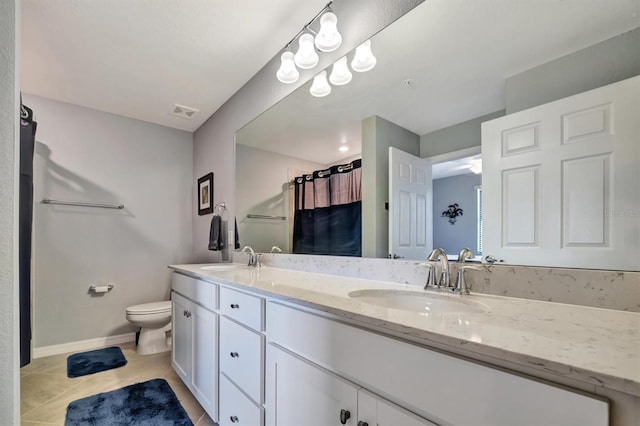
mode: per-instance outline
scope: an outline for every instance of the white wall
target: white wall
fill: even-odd
[[[191,215],[195,207],[192,201],[192,134],[178,130],[35,96],[24,95],[24,103],[32,108],[37,122],[36,147],[34,162],[34,218],[33,275],[34,319],[33,342],[34,348],[126,333],[134,330],[125,317],[125,308],[131,305],[168,299],[170,290],[170,275],[167,264],[191,262]],[[48,205],[40,203],[43,198],[92,202],[125,204],[125,210],[116,210]],[[110,282],[116,285],[110,293],[96,298],[87,293],[91,284],[103,285]]]
[[[230,216],[235,214],[235,175],[234,136],[236,131],[307,81],[320,70],[327,67],[332,63],[380,30],[422,2],[422,0],[335,0],[331,6],[339,18],[339,27],[344,40],[342,46],[334,52],[320,55],[320,63],[315,69],[302,72],[298,83],[289,85],[281,84],[275,77],[279,64],[279,53],[194,133],[194,180],[210,172],[215,172],[214,193],[215,202],[225,201],[229,207]],[[193,230],[194,258],[195,262],[220,261],[220,253],[208,251],[208,238],[210,223],[210,216],[198,216],[196,211],[193,217]],[[229,232],[231,240],[234,233]]]
[[[17,230],[18,222],[17,209],[18,199],[17,195],[18,181],[18,142],[19,138],[17,113],[19,106],[18,90],[19,62],[18,52],[19,40],[19,0],[0,1],[0,377],[2,381],[0,388],[0,425],[18,424],[20,415],[18,319],[18,305]]]
[[[389,213],[384,204],[389,201],[389,147],[394,147],[419,157],[420,149],[420,136],[378,116],[373,116],[362,120],[362,158],[363,162],[362,175],[362,229],[367,231],[362,233],[362,257],[386,257],[389,253]]]
[[[273,245],[277,245],[285,252],[291,252],[289,245],[289,221],[246,218],[247,213],[289,217],[288,176],[288,169],[295,169],[309,172],[326,168],[321,164],[258,149],[238,144],[236,148],[236,214],[241,246],[249,245],[257,252],[268,253]]]

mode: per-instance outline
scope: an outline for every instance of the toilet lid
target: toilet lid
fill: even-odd
[[[137,305],[132,306],[127,308],[127,313],[132,314],[151,314],[156,313],[171,312],[171,301],[163,301],[161,302],[156,302]]]

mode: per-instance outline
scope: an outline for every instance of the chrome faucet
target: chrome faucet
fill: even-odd
[[[249,253],[249,257],[248,266],[252,266],[258,268],[262,266],[260,260],[261,253],[256,254],[252,248],[252,247],[248,246],[244,246],[240,252],[244,252]]]
[[[459,253],[457,261],[463,263],[474,258],[475,254],[468,248],[463,248]]]
[[[438,283],[438,288],[447,288],[451,287],[449,265],[447,255],[445,251],[440,248],[435,248],[429,255],[427,259],[429,261],[440,261],[442,270],[440,279]]]
[[[278,252],[282,252],[282,249],[275,245],[271,248],[270,253]]]
[[[465,272],[469,269],[476,269],[476,268],[464,266],[460,265],[457,272],[457,277],[455,287],[452,291],[462,294],[470,294],[469,287],[466,281]],[[476,256],[471,250],[467,248],[463,248],[460,252],[458,256],[457,262],[464,264],[467,260],[472,259]]]

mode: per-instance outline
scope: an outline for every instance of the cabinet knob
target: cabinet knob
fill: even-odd
[[[350,411],[342,409],[340,412],[340,423],[344,425],[346,424],[348,420],[351,416]]]
[[[187,311],[185,310],[183,310],[183,316],[187,317],[185,316],[187,316]]]
[[[240,356],[239,355],[237,352],[231,352],[230,355],[232,358],[236,358]]]
[[[230,416],[230,419],[232,423],[237,423],[239,420],[237,416]]]
[[[230,307],[233,309],[239,309],[239,304],[230,304]]]
[[[357,426],[369,426],[367,422],[359,421],[357,424]]]

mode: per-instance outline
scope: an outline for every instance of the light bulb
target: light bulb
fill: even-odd
[[[371,50],[371,41],[367,40],[355,49],[356,51],[353,59],[351,63],[351,67],[354,71],[359,72],[365,72],[370,70],[374,68],[377,61]]]
[[[337,16],[331,12],[324,13],[320,19],[320,24],[321,26],[319,31],[315,38],[315,45],[320,51],[327,52],[331,52],[337,49],[342,44],[342,38],[337,28]]]
[[[350,148],[346,145],[342,145],[337,149],[341,152],[347,152],[349,149]]]
[[[347,63],[347,56],[341,58],[333,64],[332,71],[330,75],[329,80],[332,84],[338,86],[348,84],[352,79],[352,73],[349,71]]]
[[[472,161],[469,167],[469,169],[472,173],[477,174],[481,174],[482,172],[482,160],[480,159],[478,160],[476,160]]]
[[[290,51],[285,51],[281,56],[281,65],[277,72],[276,76],[280,82],[289,84],[294,83],[299,79],[299,72],[296,67],[293,59],[295,55]]]
[[[315,50],[313,37],[311,34],[305,33],[298,40],[298,50],[294,56],[294,61],[297,66],[302,69],[310,69],[316,66],[319,60],[319,57]]]
[[[323,71],[314,77],[312,85],[310,89],[310,94],[316,97],[323,97],[329,95],[331,92],[331,87],[327,80],[327,75],[326,71]]]

